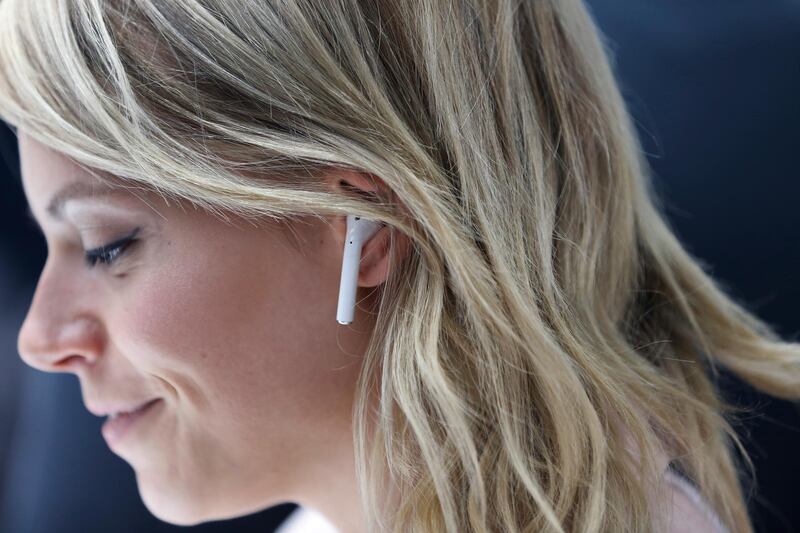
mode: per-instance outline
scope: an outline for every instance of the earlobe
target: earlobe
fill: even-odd
[[[392,270],[398,267],[407,254],[410,247],[408,238],[388,226],[384,226],[376,232],[364,246],[358,283],[362,287],[373,287],[385,282]],[[394,239],[394,250],[392,246],[392,239]]]
[[[383,282],[388,274],[389,266],[388,253],[388,240],[389,228],[385,226],[377,231],[365,244],[363,249],[358,280],[358,285],[364,287],[373,287]]]

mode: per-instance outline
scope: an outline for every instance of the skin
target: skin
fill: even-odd
[[[283,227],[257,227],[233,215],[229,224],[202,210],[146,192],[115,189],[108,195],[97,179],[64,155],[52,150],[20,131],[19,144],[24,189],[32,212],[47,240],[48,258],[17,340],[21,359],[41,371],[73,373],[78,377],[86,407],[112,404],[136,405],[156,397],[162,400],[112,450],[134,468],[140,494],[149,511],[166,522],[183,525],[244,515],[288,500],[319,510],[344,532],[365,531],[356,493],[351,416],[355,387],[362,356],[375,322],[367,310],[376,303],[377,289],[408,248],[408,240],[395,234],[399,255],[387,253],[390,228],[383,227],[364,246],[359,274],[358,302],[354,323],[344,326],[335,321],[346,220],[344,216],[330,217],[327,225],[311,218],[292,227],[302,246],[291,244]],[[127,235],[139,227],[136,238],[112,264],[86,265],[83,253]],[[326,184],[389,194],[380,180],[350,170],[325,175]],[[65,186],[78,182],[95,186],[95,194],[66,201],[59,219],[46,212],[52,197]]]

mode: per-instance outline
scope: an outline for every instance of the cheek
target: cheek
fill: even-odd
[[[223,424],[228,428],[244,419],[248,422],[248,431],[274,430],[277,423],[285,425],[287,420],[338,420],[348,415],[357,369],[356,348],[339,336],[335,316],[339,272],[322,272],[312,263],[308,263],[278,247],[260,247],[270,253],[253,251],[252,239],[243,245],[231,240],[224,246],[202,248],[217,251],[212,254],[198,250],[172,254],[173,260],[150,272],[128,293],[125,323],[130,325],[128,332],[132,354],[146,371],[161,378],[174,387],[186,407],[202,415],[210,425]]]

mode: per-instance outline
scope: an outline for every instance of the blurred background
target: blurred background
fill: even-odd
[[[800,185],[796,156],[800,149],[800,4],[794,0],[660,1],[629,2],[590,0],[589,4],[601,29],[605,32],[617,75],[655,174],[656,188],[666,201],[669,218],[688,249],[711,266],[713,275],[740,301],[773,326],[785,338],[798,341],[799,324],[800,268]],[[16,136],[0,122],[0,384],[0,531],[9,533],[212,532],[271,532],[295,507],[287,504],[235,520],[214,522],[188,528],[166,525],[150,515],[139,498],[132,468],[108,450],[100,432],[101,421],[84,409],[76,376],[47,374],[26,367],[16,354],[16,338],[46,257],[46,244],[28,219],[19,176]],[[800,470],[800,410],[790,403],[763,396],[728,375],[725,384],[725,395],[738,402],[759,407],[739,428],[757,471],[757,493],[750,506],[757,532],[800,532],[800,498],[797,487]]]

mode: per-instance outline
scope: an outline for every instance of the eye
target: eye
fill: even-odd
[[[94,267],[98,261],[106,266],[115,262],[125,251],[132,243],[136,241],[135,237],[140,228],[136,228],[133,232],[124,237],[102,246],[85,252],[85,259],[86,263],[89,268]]]

